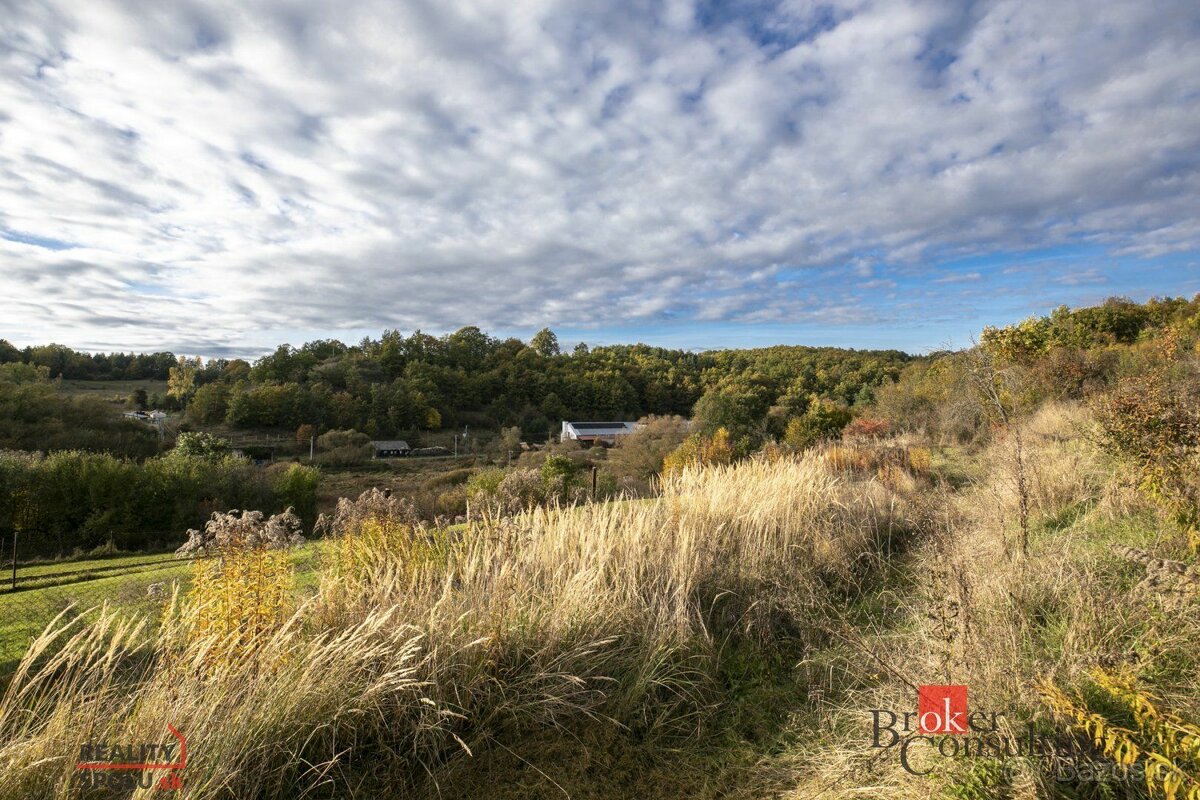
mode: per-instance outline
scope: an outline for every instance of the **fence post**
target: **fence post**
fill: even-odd
[[[594,463],[591,467],[591,498],[593,502],[596,500],[597,488],[597,467]]]
[[[14,525],[13,534],[12,557],[12,569],[11,588],[15,591],[17,584],[17,544],[18,530]]]

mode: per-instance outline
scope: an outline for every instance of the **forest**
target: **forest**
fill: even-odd
[[[48,379],[107,379],[152,378],[171,381],[165,395],[130,398],[130,405],[187,410],[188,419],[199,425],[225,424],[241,429],[315,427],[318,431],[353,428],[376,438],[465,425],[493,429],[516,425],[530,441],[544,441],[563,419],[635,419],[648,414],[689,414],[703,394],[735,398],[752,419],[765,420],[773,407],[777,416],[804,412],[814,396],[849,406],[870,402],[876,387],[895,379],[913,357],[897,350],[871,351],[793,346],[699,352],[663,349],[640,344],[560,350],[555,333],[545,329],[526,341],[493,338],[474,326],[441,337],[390,330],[352,346],[328,339],[298,346],[284,345],[255,361],[175,357],[168,354],[84,354],[56,345],[19,349],[0,340],[0,362],[18,362],[43,370]]]

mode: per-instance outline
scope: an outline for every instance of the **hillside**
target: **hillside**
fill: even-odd
[[[234,429],[294,429],[307,424],[321,430],[356,429],[378,437],[468,426],[492,430],[517,425],[528,440],[543,441],[565,419],[636,419],[647,414],[688,414],[706,392],[734,396],[746,404],[752,417],[763,418],[771,407],[803,410],[814,395],[847,405],[867,403],[876,387],[895,378],[911,357],[897,350],[870,351],[792,346],[697,353],[636,345],[589,348],[583,345],[568,353],[560,352],[556,336],[546,329],[528,341],[494,338],[471,326],[441,337],[390,331],[352,346],[324,339],[297,348],[285,344],[252,365],[242,360],[163,359],[162,355],[83,354],[55,345],[19,349],[0,340],[0,363],[23,363],[42,368],[49,379],[65,378],[73,394],[86,391],[89,380],[109,388],[123,379],[136,390],[136,377],[170,381],[165,394],[152,385],[140,402],[174,411],[187,404],[187,419],[200,427],[227,424]]]

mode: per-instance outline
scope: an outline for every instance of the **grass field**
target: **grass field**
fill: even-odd
[[[162,603],[149,597],[148,588],[153,583],[164,583],[169,594],[176,585],[185,592],[190,585],[193,565],[191,560],[175,558],[173,554],[149,555],[139,554],[80,561],[60,562],[18,567],[16,591],[10,587],[11,572],[5,572],[0,587],[0,675],[10,672],[33,640],[57,614],[71,606],[80,611],[106,605],[130,614],[141,614],[154,621]],[[309,591],[315,585],[321,542],[314,541],[292,552],[291,558],[296,570],[296,591]]]
[[[452,470],[472,467],[475,463],[474,457],[411,457],[411,458],[379,460],[352,467],[322,467],[322,480],[318,490],[318,507],[323,511],[331,509],[340,497],[357,497],[364,491],[374,487],[389,488],[396,494],[410,497],[420,493],[427,481]]]
[[[137,389],[144,389],[149,397],[155,394],[165,395],[167,388],[167,381],[146,379],[140,380],[106,381],[88,380],[62,380],[60,384],[60,392],[70,395],[92,397],[116,404],[124,405],[130,395]]]

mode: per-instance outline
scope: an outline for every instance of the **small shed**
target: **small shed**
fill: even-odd
[[[372,441],[371,445],[374,451],[374,458],[380,458],[398,457],[408,455],[411,449],[406,441],[398,440],[389,440],[387,441]]]

